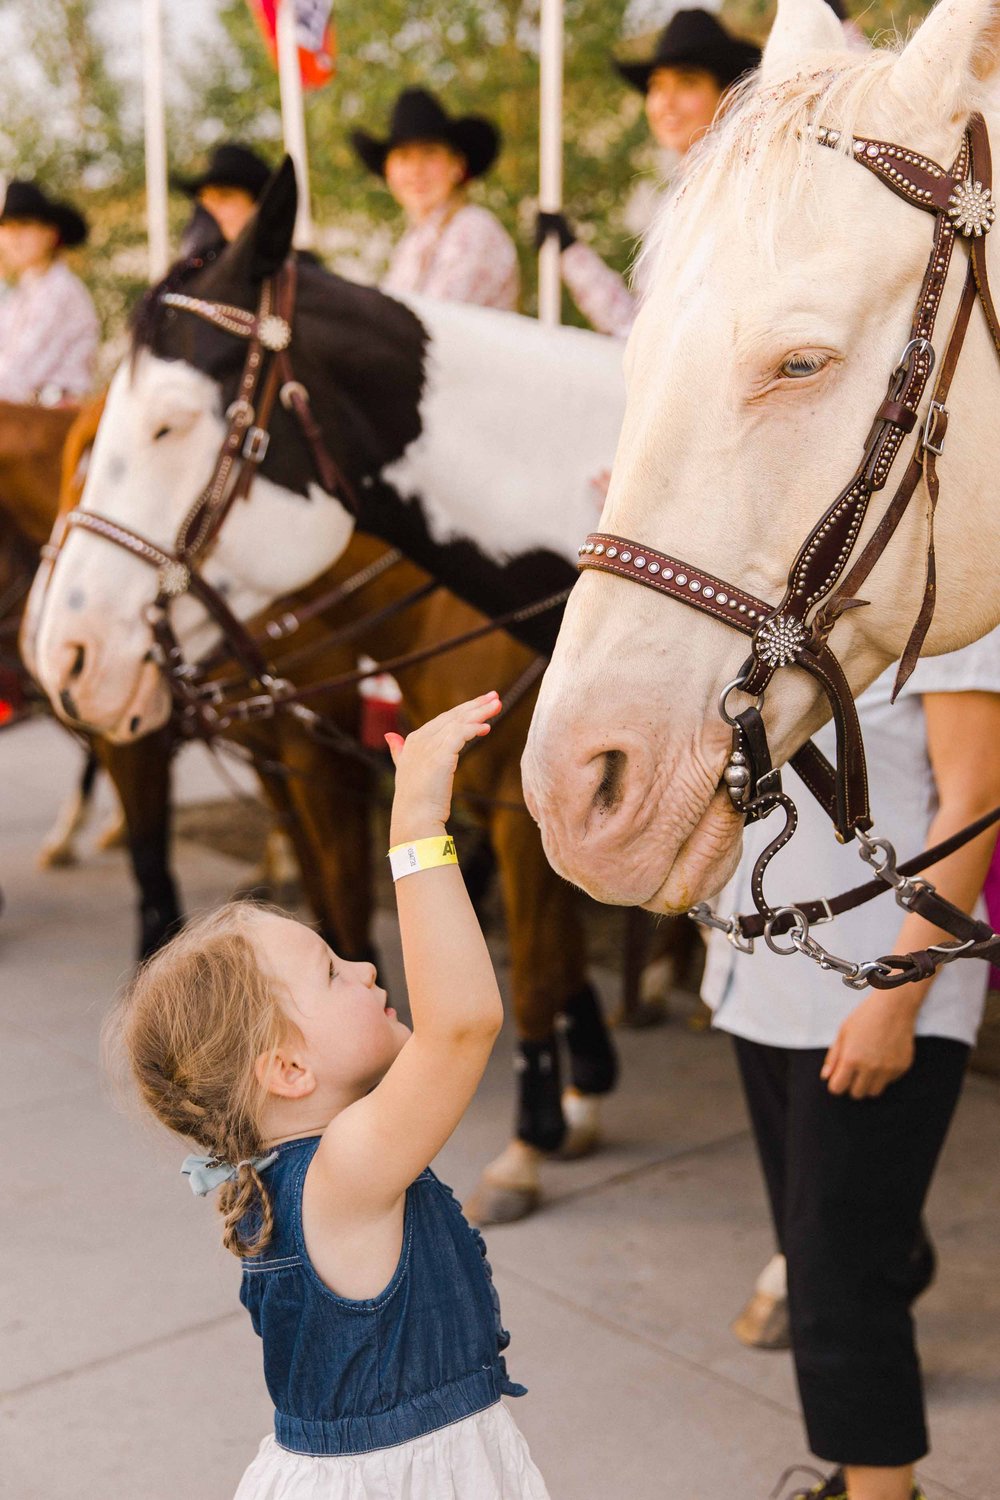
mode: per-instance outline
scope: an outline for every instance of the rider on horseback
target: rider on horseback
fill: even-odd
[[[99,330],[97,315],[87,289],[62,261],[61,250],[83,244],[89,231],[85,219],[71,204],[51,198],[34,181],[12,180],[8,186],[0,218],[0,273],[14,281],[14,286],[0,302],[0,400],[51,405],[83,396],[92,385]]]

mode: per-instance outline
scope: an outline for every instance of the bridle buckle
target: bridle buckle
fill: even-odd
[[[932,399],[928,409],[923,428],[921,443],[924,450],[937,456],[942,455],[947,431],[948,411],[943,402]],[[938,426],[940,425],[940,435],[938,436]]]
[[[266,429],[252,424],[246,431],[242,447],[242,455],[244,459],[255,464],[262,462],[268,450],[270,439],[270,434]]]

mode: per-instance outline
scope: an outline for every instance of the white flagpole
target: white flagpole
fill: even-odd
[[[563,0],[541,0],[540,53],[540,175],[539,206],[543,211],[558,212],[562,207],[562,131],[563,73]],[[557,236],[551,235],[544,241],[539,254],[539,318],[543,322],[554,326],[560,322],[561,300],[560,250]]]
[[[155,283],[165,274],[170,262],[167,202],[167,151],[163,73],[161,0],[142,0],[144,134],[148,263],[150,280]]]
[[[310,202],[308,161],[302,84],[299,63],[295,8],[295,0],[277,0],[276,34],[283,134],[285,149],[294,162],[298,185],[298,209],[295,232],[295,244],[302,248],[311,248],[314,236]]]

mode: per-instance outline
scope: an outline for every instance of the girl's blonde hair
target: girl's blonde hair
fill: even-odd
[[[257,1058],[274,1055],[295,1028],[282,1009],[272,983],[261,968],[248,928],[255,914],[268,909],[248,902],[233,902],[191,923],[139,969],[107,1022],[106,1041],[123,1051],[143,1103],[169,1129],[193,1141],[217,1161],[239,1166],[238,1176],[220,1187],[219,1207],[224,1216],[223,1244],[235,1255],[250,1257],[260,1254],[270,1242],[274,1225],[270,1196],[257,1170],[248,1160],[265,1152],[259,1122],[266,1091],[255,1073]]]

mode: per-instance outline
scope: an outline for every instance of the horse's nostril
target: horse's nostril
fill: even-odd
[[[68,690],[63,689],[59,695],[61,706],[68,717],[78,721],[80,717],[74,701]]]
[[[141,718],[138,714],[131,718],[129,728],[130,728],[130,732],[134,737],[137,733],[141,722]]]
[[[604,773],[594,795],[595,804],[601,811],[610,812],[621,801],[624,789],[624,777],[627,758],[625,752],[620,750],[611,750],[604,754]]]
[[[69,675],[70,680],[75,680],[80,677],[84,669],[85,655],[85,649],[83,645],[77,645],[75,648],[75,654],[73,662],[70,668]]]

